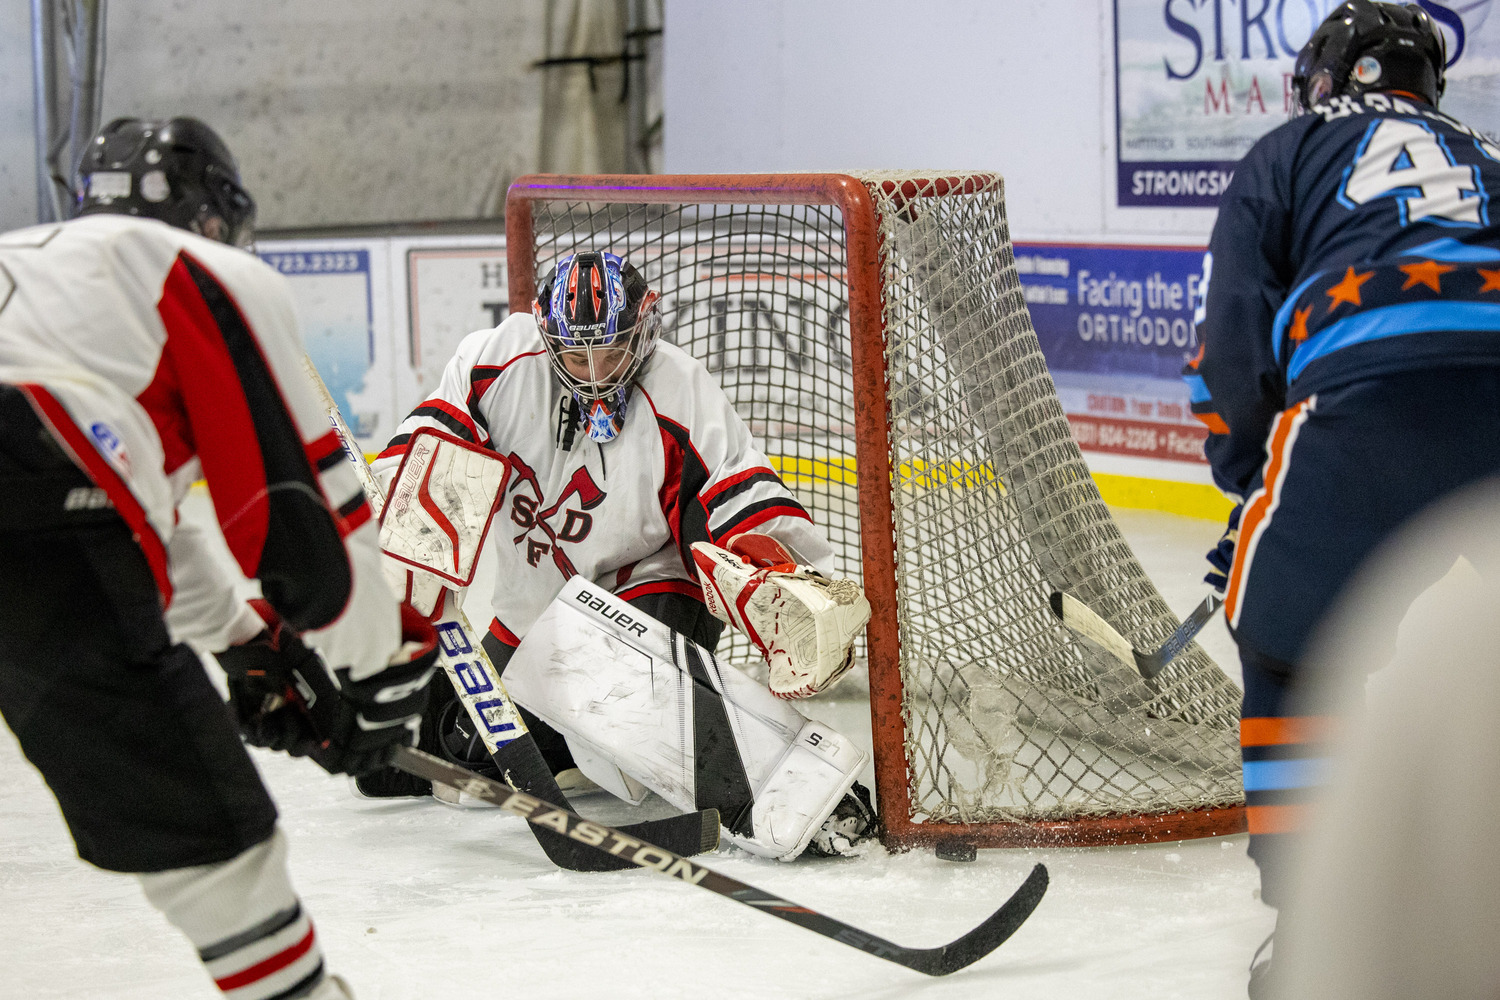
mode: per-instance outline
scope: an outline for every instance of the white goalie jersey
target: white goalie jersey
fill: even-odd
[[[486,546],[499,560],[489,633],[514,648],[568,580],[577,575],[624,599],[666,591],[703,599],[690,547],[697,541],[722,545],[751,530],[776,538],[803,562],[831,575],[833,554],[826,538],[773,469],[730,402],[702,365],[674,345],[661,341],[635,380],[619,436],[604,445],[589,440],[570,413],[570,397],[553,374],[537,325],[529,314],[516,314],[496,328],[469,334],[447,366],[436,391],[410,414],[372,468],[386,484],[396,472],[413,431],[429,425],[496,451],[510,463],[510,476]]]

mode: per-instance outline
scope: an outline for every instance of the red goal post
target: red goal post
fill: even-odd
[[[1237,750],[1238,692],[1196,646],[1152,685],[1121,673],[1058,626],[1044,608],[1046,587],[1073,591],[1140,646],[1159,643],[1177,624],[1118,534],[1073,443],[1020,297],[997,174],[846,174],[525,176],[510,186],[506,209],[510,309],[530,311],[538,273],[576,248],[608,249],[638,264],[662,294],[673,341],[717,364],[739,409],[759,435],[781,442],[780,471],[846,554],[840,570],[859,577],[875,611],[865,639],[878,801],[887,844],[902,847],[956,837],[981,846],[1147,842],[1236,832],[1245,828]],[[984,569],[1004,563],[999,583],[982,578]],[[1018,452],[1013,441],[1034,438],[1041,446]],[[959,631],[966,637],[952,650],[943,641]],[[840,498],[852,481],[856,505]]]

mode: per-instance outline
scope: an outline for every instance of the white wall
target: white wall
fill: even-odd
[[[247,186],[260,204],[260,226],[275,227],[473,217],[504,180],[534,168],[537,145],[541,80],[529,63],[544,56],[543,0],[254,0],[130,0],[107,7],[104,117],[196,115],[220,131],[241,162]],[[29,4],[11,0],[0,11],[0,230],[35,221],[35,196]]]
[[[953,168],[997,170],[1005,176],[1012,232],[1019,239],[1078,239],[1107,236],[1206,242],[1213,210],[1116,209],[1112,205],[1114,124],[1112,4],[1107,0],[669,0],[666,17],[664,87],[666,115],[665,168],[668,172],[736,172],[873,168]]]
[[[31,18],[29,4],[12,0],[0,5],[0,232],[35,222],[37,209],[31,41]]]

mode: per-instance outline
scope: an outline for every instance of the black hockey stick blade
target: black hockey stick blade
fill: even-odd
[[[946,975],[974,963],[997,948],[1021,926],[1038,905],[1049,885],[1046,867],[1038,863],[1021,886],[1002,907],[974,929],[949,944],[933,948],[906,948],[697,864],[644,839],[583,818],[565,808],[519,791],[413,748],[401,747],[392,752],[390,763],[408,773],[445,784],[514,813],[537,827],[633,866],[650,869],[706,889],[859,950],[928,975]]]
[[[1158,649],[1149,653],[1136,652],[1135,657],[1138,670],[1146,680],[1152,679],[1185,649],[1222,606],[1224,600],[1216,593],[1210,593],[1205,598]]]
[[[716,809],[708,809],[620,827],[621,832],[639,840],[659,845],[677,855],[690,856],[717,850],[720,837],[720,816]],[[557,783],[530,732],[522,734],[499,749],[493,756],[504,777],[514,788],[560,808],[571,811],[571,805]],[[539,845],[550,860],[559,867],[584,872],[627,870],[638,866],[628,860],[602,852],[541,826],[533,825],[532,830]],[[475,795],[489,801],[488,796]]]
[[[1188,646],[1224,603],[1217,593],[1210,593],[1161,646],[1152,651],[1140,651],[1087,605],[1066,593],[1055,591],[1048,596],[1051,609],[1063,624],[1076,633],[1093,642],[1129,666],[1133,666],[1145,680],[1153,679]]]

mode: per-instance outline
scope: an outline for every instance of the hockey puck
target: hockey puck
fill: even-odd
[[[977,858],[977,849],[973,844],[957,839],[948,839],[940,841],[936,844],[935,851],[937,857],[942,860],[956,862],[974,862]]]

